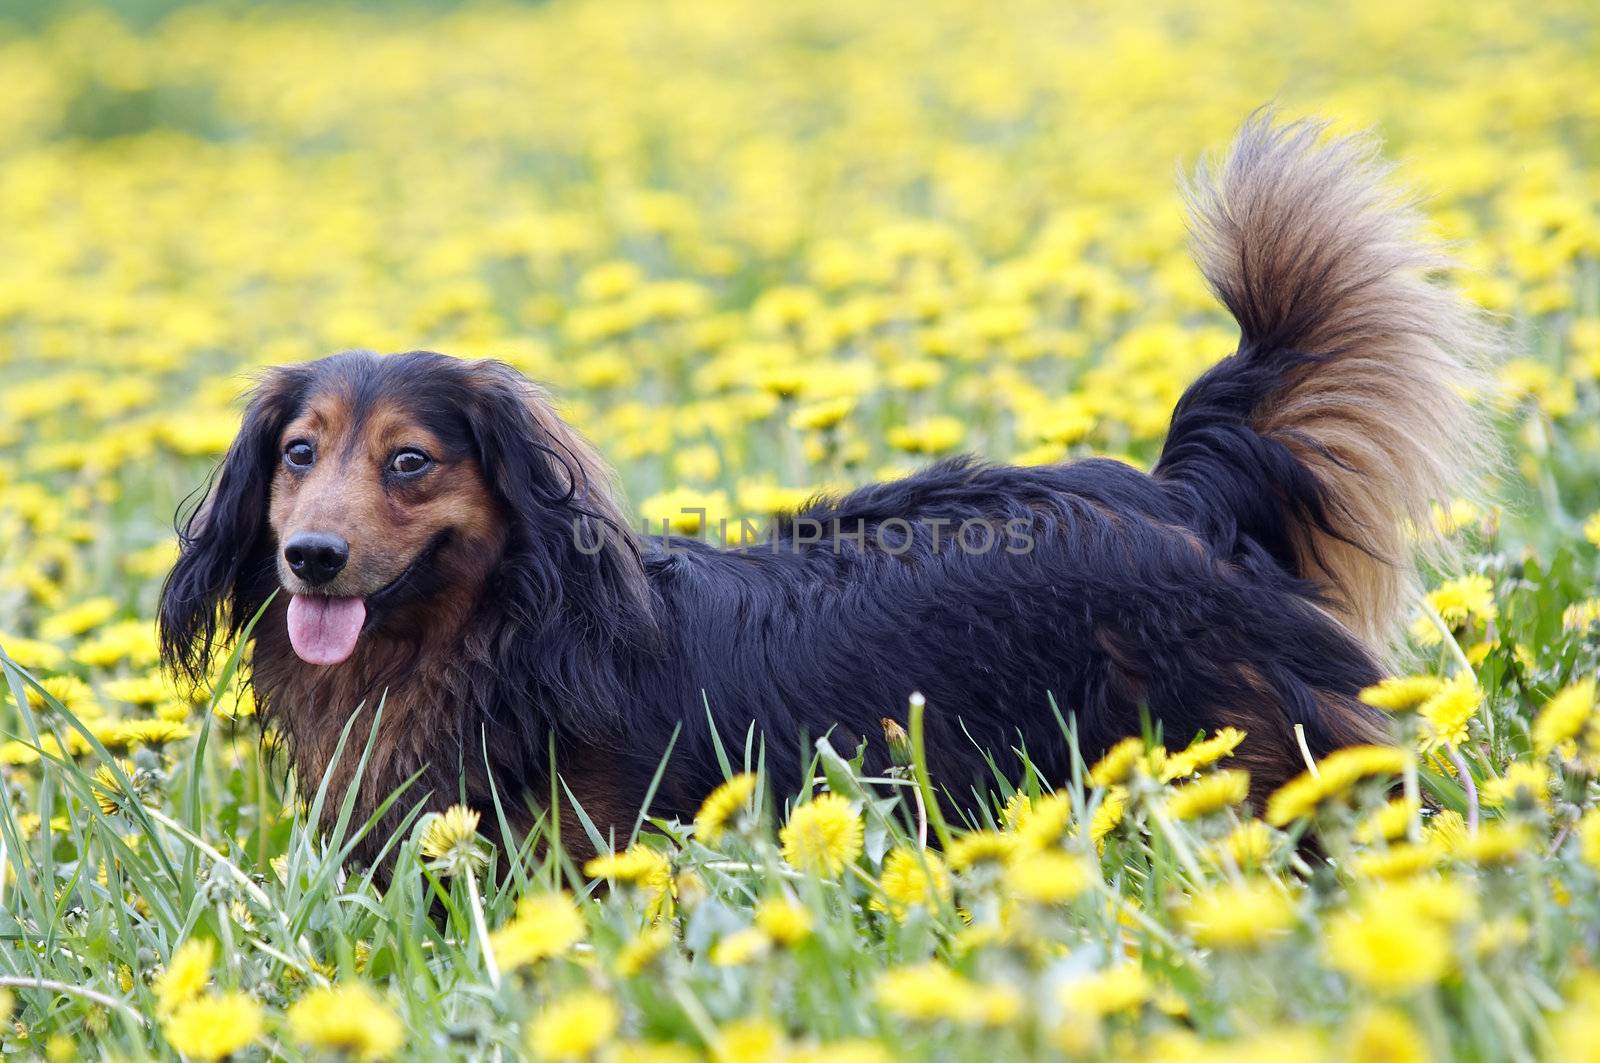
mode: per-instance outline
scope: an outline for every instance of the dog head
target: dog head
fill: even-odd
[[[276,590],[289,599],[284,618],[293,652],[307,664],[335,667],[351,657],[362,638],[405,634],[476,604],[493,575],[493,597],[516,601],[518,611],[543,620],[638,605],[643,595],[642,569],[611,493],[610,474],[589,445],[558,418],[541,391],[506,365],[419,352],[388,356],[351,351],[314,362],[271,370],[257,387],[211,492],[180,530],[180,557],[164,589],[160,618],[164,656],[195,679],[206,671],[219,627],[236,634]]]

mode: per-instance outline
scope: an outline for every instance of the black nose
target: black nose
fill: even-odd
[[[293,573],[313,585],[321,585],[334,578],[346,565],[349,554],[349,545],[345,539],[333,534],[312,532],[296,534],[284,546],[284,558]]]

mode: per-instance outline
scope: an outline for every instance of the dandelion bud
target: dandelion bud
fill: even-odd
[[[890,718],[882,718],[880,721],[888,747],[892,764],[896,767],[908,767],[912,764],[913,756],[912,744],[908,733],[899,723]]]

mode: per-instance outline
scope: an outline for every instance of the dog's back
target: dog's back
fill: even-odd
[[[1176,408],[1168,441],[1152,476],[1108,460],[1020,470],[959,461],[812,506],[776,530],[774,543],[730,552],[699,550],[652,560],[653,581],[680,652],[652,679],[663,691],[661,723],[683,719],[683,704],[708,705],[728,738],[757,723],[781,779],[803,755],[798,736],[838,728],[844,746],[865,738],[878,753],[877,719],[901,714],[913,689],[928,696],[933,767],[956,794],[988,781],[987,751],[1006,772],[1020,749],[1047,774],[1065,773],[1065,748],[1050,702],[1075,720],[1086,757],[1140,728],[1142,707],[1175,744],[1228,724],[1250,733],[1240,755],[1261,794],[1301,769],[1297,723],[1313,755],[1380,735],[1379,722],[1356,695],[1379,677],[1415,575],[1416,530],[1429,528],[1429,504],[1479,489],[1487,444],[1481,419],[1464,397],[1477,383],[1488,344],[1468,305],[1423,275],[1444,262],[1419,233],[1419,217],[1392,198],[1372,146],[1356,139],[1319,143],[1323,128],[1306,123],[1275,129],[1263,118],[1249,123],[1218,174],[1202,171],[1190,192],[1198,257],[1210,283],[1241,324],[1240,349],[1194,382]],[[690,714],[685,759],[715,779],[703,708]]]

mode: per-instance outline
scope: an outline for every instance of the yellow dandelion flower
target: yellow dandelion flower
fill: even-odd
[[[1525,825],[1500,821],[1481,824],[1476,834],[1469,835],[1452,850],[1452,855],[1480,865],[1504,864],[1514,862],[1532,853],[1536,847],[1532,831]]]
[[[1420,801],[1404,798],[1394,798],[1367,816],[1357,825],[1354,836],[1357,841],[1365,844],[1396,839],[1406,834],[1415,816],[1420,813]]]
[[[742,966],[766,954],[773,943],[759,927],[747,927],[721,938],[710,950],[709,957],[714,966]]]
[[[549,1060],[578,1060],[590,1057],[613,1037],[620,1025],[621,1015],[616,1003],[608,996],[594,991],[584,990],[573,993],[547,1004],[529,1025],[526,1039],[529,1050],[537,1057]]]
[[[1573,632],[1586,630],[1600,624],[1600,597],[1593,597],[1569,604],[1562,612],[1562,625],[1564,630]]]
[[[1208,849],[1208,856],[1215,865],[1226,866],[1230,861],[1235,866],[1247,870],[1261,867],[1270,859],[1276,845],[1279,835],[1262,820],[1253,819],[1240,824]]]
[[[102,764],[96,768],[92,778],[94,800],[104,815],[110,816],[117,814],[123,809],[123,802],[129,798],[109,764]],[[123,760],[119,762],[125,776],[131,781],[136,769],[131,761]]]
[[[1121,786],[1113,786],[1106,791],[1091,817],[1090,826],[1090,839],[1097,844],[1123,821],[1128,801],[1128,790]]]
[[[1511,952],[1521,948],[1531,939],[1532,931],[1526,920],[1512,916],[1502,916],[1481,924],[1472,931],[1471,946],[1472,952],[1479,957],[1488,956],[1498,952]]]
[[[718,841],[725,827],[734,815],[745,807],[756,787],[757,777],[750,773],[743,773],[734,776],[722,783],[706,797],[695,817],[696,836],[709,845]]]
[[[157,1013],[163,1015],[170,1014],[177,1006],[198,996],[204,989],[210,978],[216,950],[214,941],[190,938],[174,951],[164,971],[154,980],[153,987],[157,1001]]]
[[[947,415],[935,415],[917,423],[889,428],[886,437],[888,444],[896,449],[919,454],[934,455],[944,453],[957,447],[965,437],[967,427],[961,419]]]
[[[1563,744],[1578,737],[1588,724],[1594,711],[1596,700],[1596,679],[1589,677],[1567,687],[1555,695],[1538,714],[1531,728],[1535,751],[1541,756],[1546,755]]]
[[[1095,973],[1064,985],[1059,992],[1059,1000],[1065,1008],[1098,1016],[1103,1016],[1136,1010],[1153,997],[1153,986],[1141,968],[1136,963],[1123,963],[1108,970]]]
[[[1358,876],[1371,879],[1392,879],[1415,875],[1435,867],[1444,855],[1437,845],[1427,841],[1420,843],[1400,843],[1381,851],[1370,851],[1362,853],[1352,860],[1352,870]]]
[[[794,809],[780,834],[783,857],[793,866],[801,870],[832,877],[838,875],[861,854],[865,827],[848,799],[841,795],[829,793],[820,796]]]
[[[1386,678],[1376,685],[1368,687],[1361,691],[1359,697],[1362,702],[1393,713],[1401,713],[1415,711],[1436,694],[1444,684],[1443,680],[1432,676],[1416,675]]]
[[[596,856],[585,863],[583,872],[591,878],[603,878],[616,882],[634,885],[648,893],[659,896],[671,887],[671,866],[668,857],[659,850],[642,845],[634,845],[623,851]]]
[[[1196,942],[1207,947],[1226,950],[1255,948],[1282,937],[1299,921],[1294,899],[1280,886],[1268,880],[1249,879],[1244,882],[1220,885],[1194,894],[1179,909],[1180,919]]]
[[[193,733],[192,727],[185,723],[160,719],[142,719],[123,722],[119,727],[122,744],[137,745],[145,745],[157,748],[190,737]]]
[[[1579,855],[1593,869],[1600,870],[1600,807],[1590,809],[1582,817],[1577,828]]]
[[[1547,805],[1552,779],[1550,767],[1542,762],[1515,761],[1507,765],[1499,777],[1488,780],[1481,788],[1481,797],[1484,804],[1494,808],[1514,804],[1537,805]]]
[[[1467,740],[1469,722],[1476,714],[1482,700],[1482,693],[1472,676],[1463,674],[1443,684],[1439,690],[1420,706],[1419,712],[1428,725],[1428,732],[1423,744],[1426,749],[1433,749],[1445,744],[1459,744]]]
[[[605,1057],[607,1063],[701,1063],[702,1057],[697,1051],[681,1044],[670,1042],[642,1041],[621,1041],[613,1044],[608,1050]]]
[[[790,1055],[786,1063],[893,1063],[898,1057],[881,1043],[862,1039],[852,1039],[841,1041],[825,1042],[811,1049],[803,1049]]]
[[[1006,870],[1004,880],[1008,891],[1019,899],[1045,904],[1065,904],[1082,895],[1094,881],[1094,873],[1083,858],[1058,850],[1049,850],[1017,857]]]
[[[775,942],[789,946],[795,945],[809,936],[813,928],[813,921],[810,911],[803,906],[784,898],[771,898],[761,903],[755,914],[756,925]]]
[[[1344,1057],[1351,1063],[1428,1063],[1434,1056],[1422,1034],[1405,1014],[1393,1008],[1377,1008],[1360,1015],[1346,1033],[1346,1049]]]
[[[37,628],[41,638],[51,641],[59,641],[81,635],[105,623],[117,612],[116,600],[103,596],[89,599],[58,611],[44,618]]]
[[[672,934],[666,925],[658,924],[642,931],[619,950],[614,963],[616,972],[626,978],[635,977],[652,964],[655,960],[672,942]]]
[[[1201,817],[1241,803],[1248,797],[1250,777],[1248,771],[1232,769],[1212,773],[1171,791],[1165,801],[1166,812],[1174,820],[1184,820]]]
[[[1212,737],[1194,742],[1188,748],[1167,757],[1161,771],[1161,781],[1167,782],[1186,777],[1226,757],[1231,756],[1246,736],[1244,731],[1233,727],[1222,727]]]
[[[1452,810],[1443,810],[1430,817],[1425,827],[1425,836],[1435,842],[1447,853],[1454,852],[1468,835],[1465,819],[1461,814]]]
[[[1481,508],[1469,500],[1459,498],[1450,502],[1447,507],[1434,502],[1430,507],[1436,532],[1443,536],[1450,536],[1478,521],[1482,514]]]
[[[885,857],[880,883],[885,897],[873,897],[869,905],[875,910],[887,911],[897,919],[903,920],[914,907],[936,908],[950,897],[950,881],[941,858],[929,849],[919,854],[910,849],[896,848]]]
[[[1014,807],[1009,802],[1007,808],[1012,810],[1006,820],[1010,828],[1018,837],[1018,844],[1025,848],[1036,849],[1055,842],[1064,834],[1071,820],[1071,805],[1066,793],[1055,793],[1030,801],[1022,795],[1022,803]]]
[[[16,664],[35,673],[59,669],[66,662],[66,654],[58,647],[49,642],[12,635],[0,632],[0,646]]]
[[[487,853],[477,833],[480,816],[479,812],[460,805],[453,805],[442,813],[433,813],[428,816],[421,836],[420,849],[423,856],[432,862],[432,866],[446,875],[471,874],[487,862]]]
[[[67,709],[80,717],[99,714],[100,710],[91,687],[80,678],[70,675],[59,675],[46,678],[40,682],[43,692],[32,687],[27,687],[26,694],[30,706],[41,710],[48,705],[45,699],[46,694]]]
[[[1473,617],[1481,621],[1493,620],[1498,617],[1498,610],[1493,596],[1494,586],[1490,577],[1474,574],[1444,582],[1427,596],[1429,602],[1450,627],[1460,627]]]
[[[771,1022],[760,1018],[747,1018],[728,1023],[719,1030],[714,1055],[717,1063],[782,1063],[788,1054],[788,1047],[783,1031]]]
[[[182,1055],[205,1061],[218,1060],[236,1053],[256,1040],[262,1033],[264,1023],[262,1006],[240,991],[201,997],[179,1004],[163,1023],[163,1031],[171,1047]]]
[[[1142,738],[1130,737],[1117,742],[1106,753],[1089,771],[1089,782],[1095,787],[1108,787],[1125,781],[1134,771],[1145,752],[1145,744]]]
[[[844,421],[855,408],[856,399],[849,395],[806,403],[796,408],[789,418],[789,424],[797,430],[811,430],[820,431],[834,428]]]
[[[875,992],[878,1002],[887,1010],[904,1018],[919,1021],[951,1020],[956,1022],[997,1026],[1007,1024],[1021,1009],[1021,999],[1015,990],[1001,986],[987,986],[970,981],[941,963],[933,961],[918,965],[891,969],[879,977]]]
[[[1032,798],[1026,793],[1019,790],[1011,795],[1001,810],[1001,818],[1002,828],[1014,831],[1031,809],[1032,805]]]
[[[1590,1063],[1594,1060],[1596,1046],[1600,1044],[1600,976],[1591,971],[1585,971],[1578,975],[1574,983],[1567,991],[1567,1003],[1552,1019],[1553,1052],[1549,1058],[1565,1061],[1580,1061]]]
[[[1271,795],[1268,801],[1265,818],[1270,825],[1282,826],[1314,813],[1322,802],[1345,795],[1351,787],[1369,777],[1398,774],[1404,770],[1409,756],[1405,750],[1388,746],[1356,745],[1337,750],[1318,763],[1316,772],[1305,772],[1286,783]]]
[[[297,1042],[363,1060],[382,1059],[395,1053],[404,1041],[405,1028],[393,1011],[366,985],[356,983],[312,989],[290,1006],[285,1017],[292,1036]]]
[[[570,896],[563,892],[522,897],[519,901],[513,919],[490,934],[490,945],[501,968],[509,970],[561,954],[584,937],[586,928],[582,915]]]
[[[1373,903],[1337,914],[1329,920],[1324,938],[1330,966],[1365,988],[1381,994],[1401,994],[1436,983],[1451,969],[1452,957],[1450,938],[1439,924],[1414,918],[1413,914]]]

